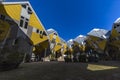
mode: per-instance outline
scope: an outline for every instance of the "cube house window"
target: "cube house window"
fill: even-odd
[[[28,22],[25,22],[24,28],[27,29],[28,25]]]
[[[20,23],[20,27],[23,27],[23,24],[24,22],[21,18]]]
[[[39,33],[39,29],[37,29],[36,32]]]

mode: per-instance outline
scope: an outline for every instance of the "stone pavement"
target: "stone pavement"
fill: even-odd
[[[94,63],[73,63],[57,62],[41,62],[25,63],[21,64],[19,68],[17,69],[12,70],[8,71],[0,72],[0,80],[120,80],[120,62],[118,61],[100,61],[102,62]]]

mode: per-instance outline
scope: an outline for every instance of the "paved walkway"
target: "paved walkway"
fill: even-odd
[[[45,62],[29,63],[21,64],[19,68],[17,69],[12,70],[8,71],[0,72],[0,80],[120,80],[120,62],[110,61],[105,61],[107,62],[91,63],[72,63],[56,62]]]

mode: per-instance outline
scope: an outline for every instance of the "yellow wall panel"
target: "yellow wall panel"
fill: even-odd
[[[0,41],[3,41],[7,35],[8,32],[10,28],[10,26],[7,22],[0,20]]]
[[[56,38],[56,42],[59,43],[61,43],[61,41],[59,37],[57,36]]]
[[[17,5],[17,4],[16,5],[14,4],[14,5],[4,5],[4,9],[5,9],[5,11],[4,10],[3,11],[1,10],[3,14],[10,16],[11,18],[19,21],[20,20],[20,13],[21,13],[21,9],[22,9],[21,5]],[[7,11],[5,12],[5,11]]]
[[[51,40],[53,39],[53,34],[49,34],[50,41]]]
[[[32,40],[34,45],[35,45],[44,41],[48,39],[47,36],[43,36],[43,38],[40,38],[40,34],[38,34],[34,32],[33,32],[31,36],[31,40]]]
[[[112,31],[112,35],[111,33],[112,37],[116,37],[120,35],[119,34],[114,28]]]
[[[37,18],[37,17],[33,12],[30,17],[29,25],[38,29],[43,30],[44,30],[42,25]]]
[[[99,42],[98,46],[99,46],[100,49],[104,50],[106,45],[106,40]]]
[[[63,47],[59,45],[56,45],[54,49],[54,51],[57,51],[61,49]]]
[[[56,36],[56,41],[57,43],[61,43],[61,38],[60,40],[59,36]],[[55,34],[51,33],[53,34],[49,34],[50,40],[54,39],[53,38],[53,35]]]
[[[108,44],[118,47],[119,46],[120,48],[120,40],[117,40],[113,41],[110,43]]]
[[[63,47],[59,45],[55,45],[54,50],[55,51],[57,51]],[[60,40],[59,36],[56,36],[56,43],[61,43],[61,38]],[[49,35],[51,41],[52,41],[54,33],[50,34]]]

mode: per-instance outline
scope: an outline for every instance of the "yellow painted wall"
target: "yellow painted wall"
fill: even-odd
[[[0,13],[4,14],[11,17],[12,19],[14,19],[18,21],[20,20],[20,13],[21,13],[21,9],[22,9],[22,7],[21,4],[14,4],[13,6],[12,4],[9,5],[9,4],[7,4],[3,6],[3,5],[0,5]],[[33,27],[41,30],[43,30],[43,27],[42,24],[39,22],[39,20],[37,19],[37,16],[35,15],[35,13],[32,13],[30,17],[29,25]],[[5,8],[3,9],[3,8]],[[4,9],[5,9],[5,10]]]
[[[53,37],[53,34],[49,34],[50,41],[52,41]]]
[[[101,40],[103,41],[99,41],[97,44],[98,48],[100,48],[100,50],[104,50],[107,42],[106,40]],[[100,39],[97,37],[91,36],[92,40],[93,41],[95,42]]]
[[[42,42],[47,40],[48,39],[47,36],[43,36],[43,38],[40,38],[40,34],[33,32],[31,36],[31,40],[32,40],[34,45],[35,45]]]
[[[0,20],[0,41],[3,41],[7,35],[8,31],[10,28],[10,26],[7,22]]]
[[[100,42],[99,43],[98,45],[100,49],[104,50],[106,46],[107,41],[105,40],[104,40]]]
[[[91,40],[91,39],[90,35],[87,40],[87,42],[90,46],[91,48],[95,49],[95,48]]]
[[[87,42],[88,40],[88,44],[93,45],[91,47],[95,49],[96,49],[93,44],[94,41],[96,44],[97,39],[98,40],[100,39],[98,37],[90,36],[88,37],[92,39],[88,39]],[[99,41],[96,45],[98,46],[99,49],[100,47],[100,50],[104,50],[106,45],[106,40],[101,40],[103,41]],[[91,40],[92,40],[92,41],[91,42]]]
[[[111,37],[115,37],[120,36],[120,34],[114,29],[112,29],[111,36]]]
[[[0,13],[6,15],[6,16],[10,16],[11,18],[19,21],[20,19],[20,13],[22,8],[21,5],[18,4],[14,5],[16,4],[12,5],[6,4],[7,5],[2,6],[4,5],[0,5]]]
[[[56,45],[54,49],[55,52],[61,49],[63,47],[59,45]]]
[[[120,36],[120,33],[119,33],[114,29],[113,28],[111,34],[110,39],[113,39]],[[120,47],[120,40],[114,40],[111,42],[109,42],[109,44],[117,47]]]
[[[60,37],[58,36],[56,36],[56,43],[61,43]],[[52,41],[54,34],[55,33],[51,33],[50,35],[49,33],[50,40]]]
[[[37,18],[35,14],[36,13],[32,13],[30,17],[29,25],[40,30],[44,30],[42,25]]]
[[[61,49],[63,47],[60,45],[56,45],[54,48],[54,50],[55,52]],[[61,43],[61,40],[59,36],[57,34],[56,39],[56,43]],[[49,33],[50,41],[52,41],[54,34],[55,33],[51,33],[50,35]]]

